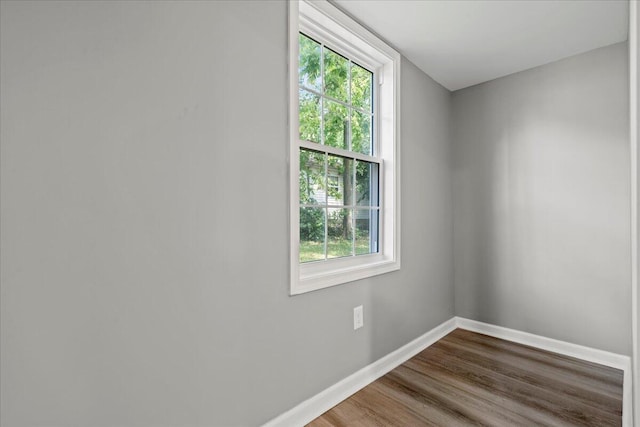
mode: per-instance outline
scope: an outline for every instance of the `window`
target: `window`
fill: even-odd
[[[291,245],[291,294],[297,294],[400,269],[399,243],[398,114],[398,84],[400,55],[327,1],[290,1],[290,43],[291,105],[290,109]]]

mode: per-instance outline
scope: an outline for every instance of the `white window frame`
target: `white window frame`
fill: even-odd
[[[400,152],[400,54],[351,18],[326,1],[290,0],[289,5],[289,15],[290,145],[289,163],[290,170],[290,294],[295,295],[378,275],[400,269],[400,176],[399,172]],[[299,263],[299,149],[312,143],[299,141],[298,92],[298,35],[300,31],[317,40],[374,72],[374,140],[381,162],[379,172],[380,202],[379,225],[379,253],[331,259],[315,262]],[[323,149],[331,147],[319,146]]]

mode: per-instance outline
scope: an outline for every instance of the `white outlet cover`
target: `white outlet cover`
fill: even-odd
[[[354,330],[356,330],[363,327],[364,323],[363,310],[363,306],[361,305],[354,308],[353,311]]]

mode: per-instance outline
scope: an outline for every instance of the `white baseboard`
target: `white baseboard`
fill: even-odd
[[[400,348],[365,367],[286,412],[266,423],[263,427],[270,427],[283,426],[287,427],[296,426],[304,426],[334,406],[403,363],[442,338],[456,328],[455,318],[452,318]]]
[[[534,347],[544,350],[619,369],[623,371],[623,427],[633,427],[631,361],[630,357],[587,347],[503,327],[497,326],[460,317],[456,317],[456,326],[459,328]]]
[[[454,317],[395,351],[349,376],[266,423],[263,427],[296,426],[304,426],[334,406],[433,344],[457,328],[465,329],[522,344],[600,364],[622,370],[624,374],[623,403],[623,427],[633,427],[632,400],[631,360],[629,357],[532,334],[459,317]]]

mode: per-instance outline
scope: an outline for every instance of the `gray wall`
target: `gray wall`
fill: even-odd
[[[402,271],[295,297],[288,297],[287,40],[287,7],[285,2],[38,2],[1,2],[1,25],[1,354],[0,425],[5,426],[127,426],[257,426],[406,343],[453,316],[452,225],[449,137],[450,94],[408,62],[402,63]],[[352,331],[352,307],[365,304],[365,328]]]
[[[454,218],[455,302],[457,315],[626,355],[631,353],[629,152],[628,133],[628,70],[627,43],[620,43],[452,93],[452,111]]]
[[[640,427],[640,316],[638,312],[640,308],[640,286],[637,273],[640,266],[640,258],[638,250],[638,242],[640,238],[640,225],[639,221],[640,203],[640,175],[637,170],[640,163],[640,153],[638,149],[640,134],[640,121],[638,117],[640,110],[640,35],[638,28],[640,21],[640,9],[637,2],[629,2],[630,11],[629,32],[629,45],[630,73],[630,85],[635,86],[635,97],[631,96],[630,111],[631,133],[635,125],[635,133],[632,137],[631,144],[635,149],[635,166],[632,171],[631,182],[632,189],[635,193],[635,201],[636,205],[635,216],[631,221],[635,221],[635,235],[631,237],[635,240],[635,257],[632,261],[636,272],[635,282],[631,285],[635,287],[635,311],[633,315],[634,328],[632,364],[633,376],[633,404],[635,425]]]

